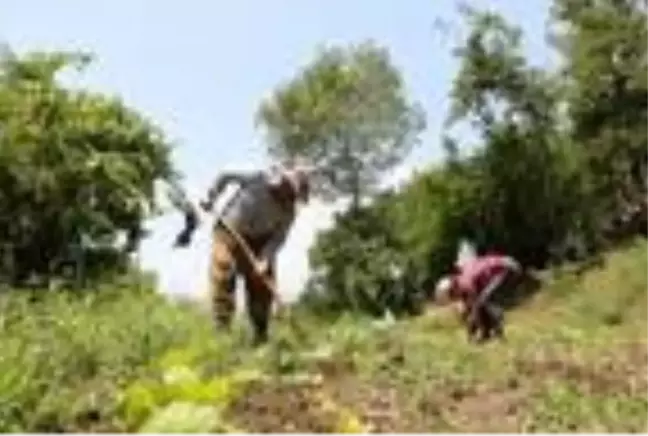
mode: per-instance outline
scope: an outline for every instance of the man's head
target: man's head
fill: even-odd
[[[293,199],[301,203],[307,203],[310,198],[311,184],[310,180],[313,170],[309,167],[305,165],[299,165],[292,163],[280,166],[276,165],[270,171],[272,183],[271,184],[278,188],[280,193],[285,196]]]
[[[284,177],[288,184],[291,188],[296,200],[302,203],[308,202],[310,195],[310,181],[308,172],[302,168],[292,168],[284,171]]]

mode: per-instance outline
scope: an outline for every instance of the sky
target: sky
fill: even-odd
[[[415,171],[441,158],[440,136],[454,74],[458,66],[450,51],[457,32],[443,34],[435,29],[435,20],[457,22],[457,2],[453,0],[420,1],[416,0],[330,0],[326,2],[295,0],[240,0],[236,2],[197,0],[172,1],[116,0],[92,3],[84,0],[6,0],[0,3],[0,40],[18,52],[30,50],[81,50],[93,52],[97,59],[83,74],[66,77],[70,84],[121,97],[131,107],[137,109],[162,128],[174,145],[173,160],[184,175],[186,189],[194,200],[202,198],[219,171],[261,168],[267,164],[262,133],[255,125],[254,116],[261,101],[278,85],[290,79],[312,59],[321,45],[355,43],[371,38],[389,49],[394,64],[400,69],[412,98],[421,103],[427,113],[427,129],[421,136],[421,145],[385,179],[386,184],[402,183]],[[191,247],[179,251],[171,248],[174,237],[183,225],[181,215],[171,212],[146,224],[151,233],[139,252],[142,265],[158,273],[161,293],[201,298],[206,295],[209,248],[209,216],[201,226]],[[295,299],[308,276],[307,251],[319,230],[329,227],[335,206],[315,201],[300,211],[278,259],[279,291],[286,300]],[[496,10],[523,29],[527,54],[533,63],[548,63],[544,39],[548,6],[547,0],[475,0],[467,2],[476,7]]]

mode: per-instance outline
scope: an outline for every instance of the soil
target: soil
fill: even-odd
[[[607,352],[596,361],[582,361],[549,357],[537,358],[520,358],[514,362],[514,372],[505,382],[481,383],[469,386],[428,380],[429,389],[420,389],[415,396],[411,388],[386,375],[368,380],[363,379],[347,364],[331,362],[322,365],[318,380],[287,384],[283,382],[259,384],[249,387],[245,395],[230,408],[228,415],[234,423],[250,432],[340,432],[339,423],[340,410],[351,410],[364,426],[367,432],[519,432],[523,426],[529,402],[534,392],[551,378],[571,381],[586,395],[604,395],[612,393],[644,396],[648,394],[647,368],[648,354],[645,341],[623,345]],[[322,396],[333,401],[336,410],[328,410],[321,401]]]

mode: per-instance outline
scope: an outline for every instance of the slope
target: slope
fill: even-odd
[[[191,307],[172,305],[150,291],[135,289],[132,284],[114,285],[80,296],[69,293],[47,294],[5,293],[0,296],[0,343],[0,431],[31,431],[264,432],[318,431],[345,432],[595,431],[632,432],[645,431],[648,386],[647,375],[646,240],[638,240],[606,255],[604,264],[578,273],[567,268],[545,274],[543,288],[523,306],[508,314],[507,342],[470,346],[450,309],[431,309],[426,315],[390,324],[349,316],[330,324],[296,313],[299,329],[284,321],[277,322],[271,343],[256,351],[245,345],[247,325],[242,323],[228,336],[215,337],[209,317]]]

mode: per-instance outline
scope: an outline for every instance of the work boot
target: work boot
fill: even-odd
[[[268,342],[268,328],[267,323],[259,322],[254,322],[254,334],[252,344],[255,348],[260,346]]]
[[[214,332],[218,335],[223,333],[228,334],[232,331],[231,323],[232,324],[231,316],[223,316],[223,314],[215,314],[212,321],[213,325]]]

